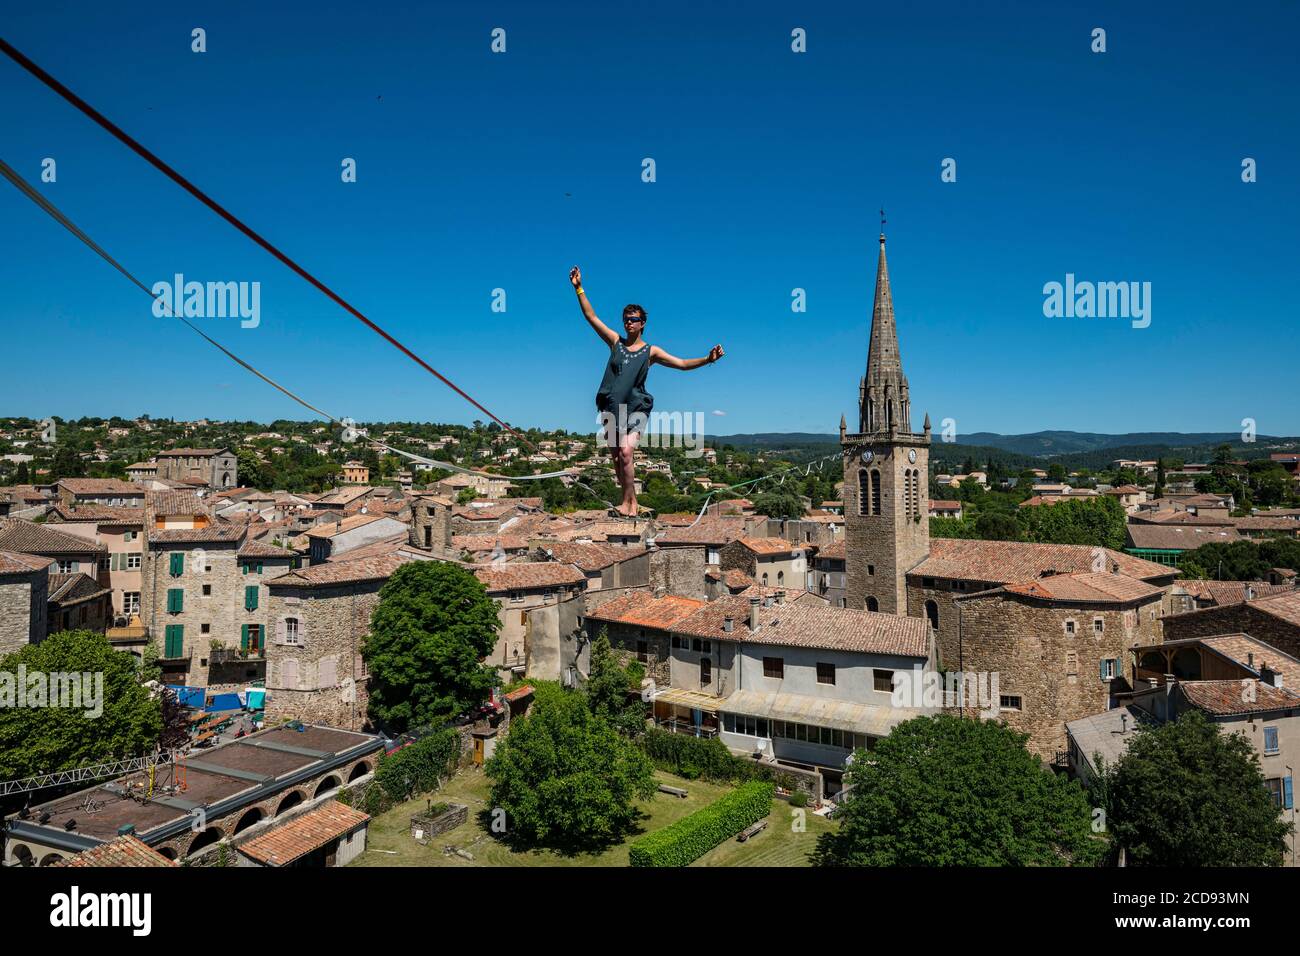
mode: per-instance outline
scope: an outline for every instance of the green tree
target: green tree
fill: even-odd
[[[392,730],[401,731],[456,716],[482,702],[497,679],[494,670],[480,663],[493,649],[501,625],[497,606],[471,571],[444,562],[416,561],[399,566],[381,589],[379,602],[372,613],[370,633],[361,649],[369,674],[370,715]]]
[[[150,753],[159,740],[163,727],[162,707],[137,680],[137,667],[131,657],[112,648],[103,635],[85,630],[57,632],[38,644],[27,645],[0,660],[0,778],[17,778]],[[32,706],[32,676],[38,674],[48,678],[53,675],[91,675],[88,689],[83,683],[82,707],[49,707],[49,687],[46,683],[45,706]],[[17,706],[19,667],[24,667],[28,685],[22,692],[28,706]],[[99,697],[95,687],[102,674],[102,698],[98,703],[85,697]]]
[[[646,705],[638,700],[629,700],[629,691],[636,689],[640,677],[635,682],[628,668],[620,666],[612,650],[606,628],[602,627],[601,632],[592,646],[591,655],[590,676],[584,688],[588,706],[592,713],[606,720],[617,729],[628,735],[645,733]]]
[[[592,713],[583,694],[566,691],[551,683],[539,683],[534,703],[526,716],[513,721],[509,733],[486,764],[485,771],[492,780],[491,805],[505,810],[507,839],[521,846],[544,846],[568,852],[603,848],[625,837],[640,815],[634,801],[652,798],[656,789],[651,762],[639,746],[616,732],[606,720]]]
[[[1016,733],[1003,723],[942,715],[919,717],[900,724],[870,752],[857,751],[846,777],[853,789],[842,808],[840,830],[820,836],[812,861],[820,866],[1037,866],[1094,865],[1104,856],[1105,842],[1093,836],[1088,798],[1080,786],[1050,772],[1025,747],[1027,735]]]
[[[1283,820],[1268,793],[1256,751],[1243,733],[1223,733],[1197,711],[1189,711],[1176,720],[1154,728],[1141,728],[1115,767],[1109,785],[1111,808],[1108,824],[1116,841],[1127,850],[1129,864],[1178,867],[1282,865],[1292,824]]]
[[[802,518],[805,513],[803,502],[795,495],[783,493],[767,492],[756,496],[752,500],[756,513],[772,518],[785,519],[795,519]]]
[[[1051,505],[1042,505],[1020,509],[1019,519],[1022,524],[1023,540],[1059,544],[1079,544],[1120,550],[1125,544],[1126,513],[1114,496],[1103,496],[1064,501]]]

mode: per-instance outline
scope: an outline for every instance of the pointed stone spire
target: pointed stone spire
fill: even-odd
[[[841,441],[843,440],[847,432],[847,425],[846,416],[842,414],[839,428]]]
[[[899,431],[910,432],[910,403],[907,380],[902,370],[885,249],[886,238],[882,230],[879,240],[879,253],[867,371],[860,386],[861,416],[860,431],[864,433]]]

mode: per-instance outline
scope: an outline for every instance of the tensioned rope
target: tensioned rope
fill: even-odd
[[[524,476],[510,476],[477,471],[452,463],[435,460],[396,448],[370,436],[361,430],[353,429],[349,423],[314,405],[268,376],[212,338],[183,316],[174,314],[164,296],[155,297],[151,289],[116,260],[27,182],[9,165],[0,158],[0,173],[25,195],[112,266],[153,301],[162,304],[167,316],[177,319],[232,360],[297,403],[335,424],[353,431],[376,447],[416,462],[465,474],[481,476],[497,480],[532,481],[573,475],[569,470]],[[574,482],[581,485],[598,500],[613,507],[580,482]]]
[[[514,429],[439,372],[397,339],[371,320],[303,267],[197,187],[177,171],[92,107],[72,91],[7,41],[0,37],[0,50],[112,135],[304,279],[344,309],[515,436],[529,448],[535,447]]]

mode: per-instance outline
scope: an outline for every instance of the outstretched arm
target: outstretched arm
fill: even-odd
[[[690,370],[716,362],[725,354],[721,345],[715,345],[711,350],[708,356],[700,358],[684,359],[673,356],[657,346],[651,346],[650,362],[681,370]]]
[[[570,280],[577,293],[580,306],[584,316],[588,322],[600,337],[612,348],[619,339],[619,335],[603,323],[596,315],[582,287],[580,268],[574,265],[570,273]]]

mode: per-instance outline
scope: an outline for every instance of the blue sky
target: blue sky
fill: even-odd
[[[708,432],[835,431],[842,412],[852,421],[867,350],[880,204],[887,209],[891,278],[915,417],[955,418],[958,431],[1232,431],[1251,416],[1262,434],[1300,434],[1295,387],[1300,133],[1293,43],[1300,11],[1292,1],[1239,5],[1025,4],[570,4],[132,3],[126,11],[91,2],[9,5],[0,33],[513,425],[590,430],[606,349],[581,320],[566,273],[577,262],[598,313],[615,327],[628,300],[649,308],[648,341],[688,358],[722,342],[728,357],[700,371],[651,370],[657,410],[704,411]],[[44,194],[142,278],[261,282],[261,326],[242,330],[234,319],[203,319],[205,329],[269,374],[341,417],[471,422],[479,413],[12,63],[0,57],[0,156],[34,181],[46,156],[59,164]],[[152,317],[149,300],[3,182],[0,186],[1,415],[137,415],[269,419],[309,416],[172,321]],[[1151,321],[1043,317],[1043,283],[1077,279],[1152,283]],[[340,182],[342,158],[357,159],[358,182]],[[1090,52],[1092,28],[1107,29],[1107,53]],[[206,29],[208,52],[191,53],[190,30]],[[1242,158],[1258,161],[1258,183],[1241,182]],[[492,28],[506,29],[507,53],[490,53]],[[791,313],[791,289],[806,289],[807,313]],[[807,54],[790,51],[794,27],[807,30]],[[957,160],[957,182],[940,182],[941,160]],[[655,159],[657,182],[641,182],[642,158]],[[496,287],[506,289],[507,312],[490,311]]]

